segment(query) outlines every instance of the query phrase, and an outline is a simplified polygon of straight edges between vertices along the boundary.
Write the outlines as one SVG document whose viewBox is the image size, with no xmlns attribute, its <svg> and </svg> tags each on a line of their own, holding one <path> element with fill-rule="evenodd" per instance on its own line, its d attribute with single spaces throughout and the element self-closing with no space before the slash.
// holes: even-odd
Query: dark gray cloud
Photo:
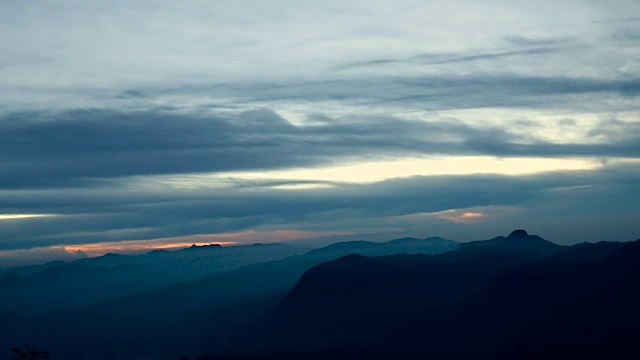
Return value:
<svg viewBox="0 0 640 360">
<path fill-rule="evenodd" d="M 556 46 L 554 49 L 558 51 L 566 50 L 566 46 L 577 45 L 579 39 L 573 38 L 555 38 L 551 37 L 545 38 L 538 38 L 516 35 L 513 35 L 502 38 L 507 44 L 516 46 L 523 47 L 552 46 Z"/>
<path fill-rule="evenodd" d="M 75 111 L 58 114 L 40 113 L 11 114 L 0 120 L 0 131 L 4 135 L 0 140 L 0 156 L 4 166 L 0 170 L 3 188 L 38 186 L 76 186 L 79 182 L 123 176 L 269 169 L 322 164 L 339 156 L 456 151 L 457 143 L 438 139 L 454 137 L 459 142 L 479 131 L 459 123 L 435 124 L 397 119 L 370 119 L 345 123 L 336 122 L 316 127 L 296 127 L 274 113 L 265 110 L 244 113 L 234 117 L 181 115 L 171 115 L 154 112 L 134 113 L 121 113 L 109 111 Z"/>
<path fill-rule="evenodd" d="M 467 62 L 482 60 L 496 60 L 509 57 L 541 55 L 549 54 L 566 50 L 567 44 L 561 47 L 555 47 L 549 46 L 524 49 L 516 49 L 500 51 L 482 52 L 477 51 L 465 53 L 443 53 L 421 54 L 402 59 L 377 59 L 346 64 L 335 67 L 336 70 L 343 70 L 393 64 L 413 64 L 426 65 L 447 64 Z M 519 41 L 519 45 L 526 44 L 522 37 Z M 549 41 L 545 42 L 541 41 L 539 42 L 548 45 L 555 43 Z"/>
<path fill-rule="evenodd" d="M 640 41 L 640 27 L 636 28 L 625 28 L 617 30 L 613 35 L 614 39 L 623 41 L 628 42 L 636 42 Z"/>
<path fill-rule="evenodd" d="M 397 84 L 411 95 L 386 98 L 378 101 L 416 102 L 420 101 L 440 103 L 444 105 L 448 103 L 451 108 L 492 107 L 519 107 L 527 105 L 538 107 L 555 107 L 555 102 L 550 97 L 568 95 L 602 94 L 611 93 L 625 96 L 634 97 L 640 93 L 640 78 L 619 80 L 607 80 L 583 78 L 553 77 L 525 77 L 510 75 L 468 76 L 442 78 L 434 77 L 421 78 L 417 77 L 396 80 Z"/>
<path fill-rule="evenodd" d="M 505 108 L 558 109 L 573 111 L 607 111 L 634 110 L 633 106 L 623 101 L 632 101 L 640 94 L 640 77 L 630 74 L 624 77 L 608 78 L 599 78 L 540 75 L 530 76 L 508 73 L 465 75 L 419 75 L 373 76 L 311 81 L 289 81 L 246 84 L 218 84 L 149 90 L 156 95 L 177 93 L 198 94 L 209 93 L 222 99 L 234 99 L 224 104 L 239 107 L 245 107 L 250 104 L 261 103 L 284 103 L 299 102 L 311 104 L 326 101 L 339 102 L 347 106 L 359 108 L 365 113 L 370 109 L 377 109 L 384 105 L 411 107 L 411 109 L 437 111 L 482 108 Z M 621 101 L 612 102 L 610 97 Z"/>
<path fill-rule="evenodd" d="M 621 120 L 617 118 L 611 118 L 601 122 L 586 134 L 590 137 L 600 137 L 624 142 L 624 140 L 638 143 L 636 140 L 640 138 L 640 123 L 638 122 Z"/>
<path fill-rule="evenodd" d="M 4 165 L 1 171 L 4 186 L 13 187 L 31 183 L 47 186 L 75 186 L 79 180 L 87 181 L 103 178 L 133 175 L 162 174 L 256 168 L 267 168 L 295 164 L 295 160 L 279 151 L 293 150 L 290 145 L 284 149 L 276 145 L 280 142 L 291 143 L 287 140 L 297 129 L 271 112 L 247 113 L 242 116 L 243 123 L 235 123 L 231 120 L 217 117 L 177 116 L 152 112 L 136 113 L 121 113 L 110 111 L 72 111 L 59 114 L 43 113 L 14 113 L 0 120 L 0 131 L 4 135 L 0 140 L 0 152 Z M 268 156 L 260 156 L 265 150 L 269 152 Z"/>
<path fill-rule="evenodd" d="M 621 17 L 621 18 L 602 20 L 592 20 L 593 23 L 605 23 L 603 24 L 612 23 L 640 23 L 640 17 Z"/>
<path fill-rule="evenodd" d="M 85 110 L 57 113 L 14 113 L 0 118 L 0 162 L 0 188 L 59 187 L 96 186 L 101 180 L 129 176 L 277 169 L 319 165 L 372 156 L 402 156 L 432 154 L 451 154 L 513 156 L 610 156 L 627 157 L 640 155 L 638 144 L 640 132 L 636 123 L 608 121 L 590 132 L 591 136 L 602 135 L 606 141 L 595 144 L 555 144 L 542 142 L 495 127 L 474 127 L 456 120 L 433 122 L 401 119 L 396 117 L 352 117 L 344 120 L 334 119 L 315 126 L 294 126 L 272 111 L 264 110 L 247 112 L 237 115 L 183 115 L 158 112 L 142 112 L 126 113 L 97 110 Z"/>
<path fill-rule="evenodd" d="M 633 137 L 628 137 L 621 141 L 615 143 L 599 144 L 557 144 L 549 143 L 527 144 L 519 144 L 506 141 L 492 137 L 478 137 L 470 139 L 464 143 L 466 148 L 474 150 L 478 153 L 500 156 L 535 156 L 544 157 L 575 156 L 580 157 L 585 156 L 598 157 L 596 156 L 609 157 L 636 157 L 640 156 L 640 151 L 637 145 L 640 141 L 640 137 L 637 136 Z"/>
<path fill-rule="evenodd" d="M 563 126 L 569 127 L 573 127 L 577 126 L 577 123 L 575 119 L 569 118 L 564 118 L 566 119 L 561 119 L 558 123 L 558 125 Z"/>
<path fill-rule="evenodd" d="M 148 96 L 142 91 L 133 89 L 132 89 L 131 89 L 123 92 L 120 96 L 122 98 L 144 98 Z"/>
</svg>

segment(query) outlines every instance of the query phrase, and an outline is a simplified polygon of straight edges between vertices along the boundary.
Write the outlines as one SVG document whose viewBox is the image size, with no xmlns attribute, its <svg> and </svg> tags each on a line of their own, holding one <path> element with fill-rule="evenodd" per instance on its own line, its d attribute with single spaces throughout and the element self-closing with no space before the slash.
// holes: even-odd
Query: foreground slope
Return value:
<svg viewBox="0 0 640 360">
<path fill-rule="evenodd" d="M 640 242 L 587 244 L 565 248 L 519 231 L 507 237 L 461 246 L 456 250 L 439 256 L 393 256 L 373 259 L 351 256 L 319 265 L 303 275 L 299 282 L 278 305 L 268 321 L 257 327 L 260 337 L 269 339 L 252 350 L 258 353 L 283 355 L 331 353 L 333 357 L 378 354 L 383 357 L 484 358 L 584 358 L 594 354 L 629 354 L 631 359 L 640 355 L 632 338 L 640 333 Z"/>
</svg>

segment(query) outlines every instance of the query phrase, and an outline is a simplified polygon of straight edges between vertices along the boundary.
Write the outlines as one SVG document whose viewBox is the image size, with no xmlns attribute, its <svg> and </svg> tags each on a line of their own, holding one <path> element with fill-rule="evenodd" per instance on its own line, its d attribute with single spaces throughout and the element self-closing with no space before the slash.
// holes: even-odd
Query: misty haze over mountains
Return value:
<svg viewBox="0 0 640 360">
<path fill-rule="evenodd" d="M 0 275 L 0 354 L 8 358 L 11 347 L 28 344 L 51 353 L 51 359 L 178 359 L 185 355 L 200 359 L 299 358 L 568 358 L 615 354 L 639 355 L 633 340 L 640 332 L 640 312 L 636 305 L 640 299 L 640 242 L 605 242 L 560 246 L 520 229 L 505 237 L 461 243 L 439 238 L 404 238 L 382 243 L 352 240 L 312 250 L 293 245 L 278 244 L 229 247 L 205 246 L 133 256 L 111 254 L 96 258 L 10 269 Z"/>
<path fill-rule="evenodd" d="M 411 359 L 639 359 L 640 319 L 640 255 L 640 12 L 640 0 L 434 1 L 414 0 L 346 1 L 238 0 L 34 1 L 0 0 L 0 360 L 48 355 L 53 360 Z"/>
<path fill-rule="evenodd" d="M 160 288 L 176 283 L 193 280 L 203 276 L 230 270 L 250 264 L 283 259 L 291 256 L 305 253 L 309 249 L 299 246 L 284 244 L 253 244 L 255 245 L 223 247 L 219 245 L 195 246 L 177 251 L 155 250 L 143 255 L 128 255 L 108 254 L 100 257 L 80 259 L 69 263 L 60 261 L 51 262 L 46 264 L 14 268 L 7 271 L 0 278 L 0 292 L 6 294 L 0 304 L 0 311 L 10 311 L 22 314 L 37 314 L 56 309 L 89 304 Z"/>
</svg>

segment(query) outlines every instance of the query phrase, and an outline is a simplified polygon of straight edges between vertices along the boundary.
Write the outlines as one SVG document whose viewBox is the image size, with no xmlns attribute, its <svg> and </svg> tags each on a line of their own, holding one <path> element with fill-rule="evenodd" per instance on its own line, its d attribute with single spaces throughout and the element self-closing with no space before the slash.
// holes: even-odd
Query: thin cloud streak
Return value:
<svg viewBox="0 0 640 360">
<path fill-rule="evenodd" d="M 2 220 L 6 220 L 27 219 L 32 218 L 47 217 L 54 216 L 56 215 L 48 214 L 0 214 L 0 221 Z"/>
<path fill-rule="evenodd" d="M 536 47 L 538 48 L 523 49 L 492 52 L 480 52 L 464 54 L 455 53 L 429 54 L 422 54 L 414 55 L 408 58 L 402 59 L 379 59 L 356 63 L 346 64 L 335 67 L 336 70 L 348 70 L 350 69 L 384 65 L 396 65 L 394 64 L 405 65 L 408 63 L 425 64 L 444 64 L 466 62 L 481 60 L 492 60 L 509 57 L 519 56 L 542 55 L 567 50 L 566 47 Z"/>
</svg>

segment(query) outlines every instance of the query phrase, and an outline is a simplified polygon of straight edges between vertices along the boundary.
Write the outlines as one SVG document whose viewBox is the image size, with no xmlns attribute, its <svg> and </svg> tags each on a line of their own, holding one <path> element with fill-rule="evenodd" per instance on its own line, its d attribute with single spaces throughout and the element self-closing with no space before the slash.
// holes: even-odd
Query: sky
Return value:
<svg viewBox="0 0 640 360">
<path fill-rule="evenodd" d="M 440 236 L 462 241 L 505 235 L 519 227 L 561 244 L 589 241 L 628 241 L 640 238 L 640 15 L 640 2 L 635 0 L 499 1 L 350 1 L 240 0 L 163 2 L 144 0 L 132 2 L 55 0 L 43 1 L 2 0 L 0 8 L 0 267 L 117 252 L 122 253 L 205 243 L 301 242 L 317 239 L 390 239 L 401 236 Z"/>
</svg>

